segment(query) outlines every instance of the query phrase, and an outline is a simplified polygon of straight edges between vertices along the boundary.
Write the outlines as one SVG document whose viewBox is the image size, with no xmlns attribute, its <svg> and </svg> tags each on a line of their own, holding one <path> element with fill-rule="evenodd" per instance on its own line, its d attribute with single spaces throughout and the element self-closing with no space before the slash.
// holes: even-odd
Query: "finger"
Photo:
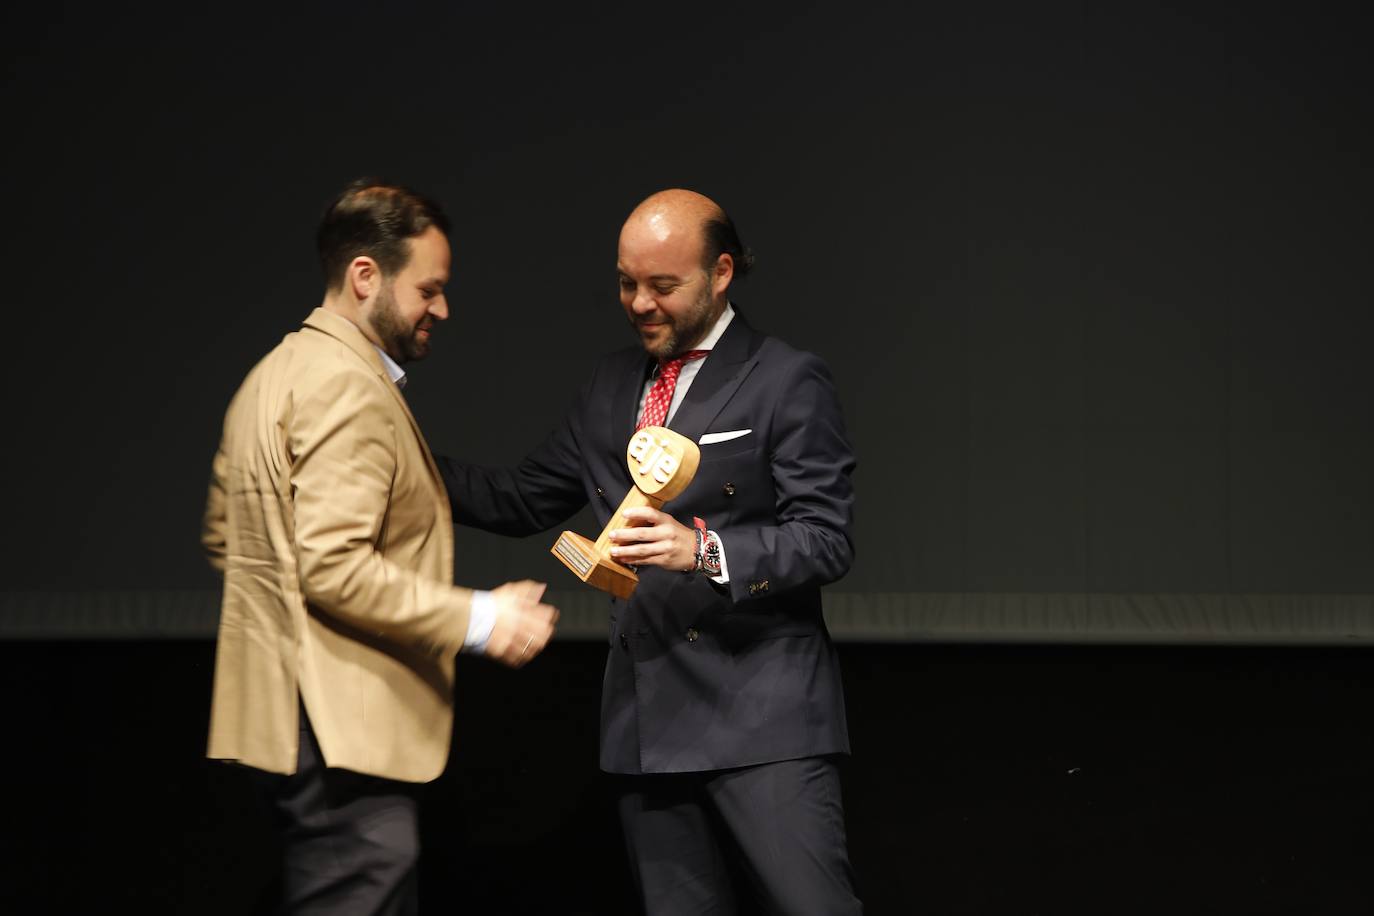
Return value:
<svg viewBox="0 0 1374 916">
<path fill-rule="evenodd" d="M 658 559 L 672 552 L 675 546 L 673 542 L 669 540 L 657 540 L 646 543 L 641 546 L 641 555 L 647 559 Z"/>
<path fill-rule="evenodd" d="M 531 629 L 532 630 L 521 634 L 519 641 L 519 649 L 514 655 L 512 662 L 514 667 L 521 667 L 542 652 L 549 639 L 547 628 Z"/>
<path fill-rule="evenodd" d="M 626 510 L 622 513 L 623 517 L 629 520 L 651 525 L 659 523 L 661 513 L 657 510 L 646 507 L 635 507 Z"/>
<path fill-rule="evenodd" d="M 511 646 L 514 664 L 518 667 L 528 661 L 537 650 L 533 649 L 537 640 L 537 634 L 532 630 L 526 631 L 522 630 L 516 634 Z"/>
<path fill-rule="evenodd" d="M 673 545 L 671 541 L 659 540 L 640 544 L 628 549 L 633 551 L 633 556 L 642 560 L 650 560 L 661 557 L 673 550 Z"/>
<path fill-rule="evenodd" d="M 546 646 L 549 640 L 549 633 L 544 633 L 535 636 L 530 645 L 526 654 L 527 658 L 531 658 L 541 653 Z"/>
<path fill-rule="evenodd" d="M 636 549 L 644 547 L 650 547 L 667 542 L 672 542 L 672 530 L 660 527 L 639 528 L 625 529 L 626 538 L 620 542 L 624 545 Z"/>
<path fill-rule="evenodd" d="M 518 598 L 536 601 L 541 596 L 544 587 L 543 583 L 536 582 L 528 579 L 524 579 L 507 583 L 506 587 Z"/>
<path fill-rule="evenodd" d="M 643 564 L 649 561 L 645 551 L 641 546 L 634 548 L 623 548 L 613 552 L 612 555 L 614 559 L 624 565 L 634 566 Z"/>
</svg>

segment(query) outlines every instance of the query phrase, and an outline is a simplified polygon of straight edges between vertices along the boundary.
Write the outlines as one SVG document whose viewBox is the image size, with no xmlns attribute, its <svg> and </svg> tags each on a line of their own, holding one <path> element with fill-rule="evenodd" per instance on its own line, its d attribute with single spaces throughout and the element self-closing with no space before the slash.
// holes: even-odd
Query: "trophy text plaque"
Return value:
<svg viewBox="0 0 1374 916">
<path fill-rule="evenodd" d="M 584 582 L 623 599 L 629 598 L 637 584 L 637 575 L 633 570 L 611 558 L 609 532 L 619 528 L 634 527 L 634 523 L 624 518 L 623 513 L 630 508 L 649 507 L 656 509 L 677 496 L 689 485 L 698 467 L 700 455 L 697 445 L 689 439 L 664 427 L 648 426 L 636 432 L 627 446 L 627 463 L 633 485 L 595 543 L 573 532 L 564 531 L 550 551 Z"/>
</svg>

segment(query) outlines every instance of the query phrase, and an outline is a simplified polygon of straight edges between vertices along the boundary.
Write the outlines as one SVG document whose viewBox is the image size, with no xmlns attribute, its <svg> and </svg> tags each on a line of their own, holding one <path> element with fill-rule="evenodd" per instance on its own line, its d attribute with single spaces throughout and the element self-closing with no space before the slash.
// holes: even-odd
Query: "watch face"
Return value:
<svg viewBox="0 0 1374 916">
<path fill-rule="evenodd" d="M 714 576 L 720 574 L 721 568 L 719 542 L 713 537 L 707 536 L 702 554 L 702 564 L 703 570 Z"/>
</svg>

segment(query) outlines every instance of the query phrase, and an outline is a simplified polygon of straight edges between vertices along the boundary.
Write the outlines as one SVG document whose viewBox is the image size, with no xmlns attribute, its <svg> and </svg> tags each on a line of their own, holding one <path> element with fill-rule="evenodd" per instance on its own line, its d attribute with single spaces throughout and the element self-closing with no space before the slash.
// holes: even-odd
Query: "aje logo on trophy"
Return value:
<svg viewBox="0 0 1374 916">
<path fill-rule="evenodd" d="M 564 531 L 550 551 L 584 582 L 623 599 L 628 599 L 638 583 L 636 572 L 610 558 L 609 531 L 632 526 L 622 515 L 628 509 L 642 507 L 660 508 L 663 504 L 679 495 L 691 482 L 699 464 L 700 453 L 696 444 L 686 437 L 662 427 L 648 426 L 635 433 L 627 448 L 627 464 L 634 484 L 595 543 L 573 532 Z"/>
</svg>

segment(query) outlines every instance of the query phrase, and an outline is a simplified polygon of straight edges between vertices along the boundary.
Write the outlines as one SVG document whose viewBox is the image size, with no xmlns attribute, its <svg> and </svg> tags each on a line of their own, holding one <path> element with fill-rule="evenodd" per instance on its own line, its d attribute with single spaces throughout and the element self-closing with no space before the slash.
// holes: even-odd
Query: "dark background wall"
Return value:
<svg viewBox="0 0 1374 916">
<path fill-rule="evenodd" d="M 936 630 L 1026 631 L 1038 606 L 1057 635 L 1374 637 L 1374 451 L 1371 280 L 1370 65 L 1354 5 L 985 3 L 904 6 L 806 4 L 721 10 L 629 4 L 319 6 L 313 9 L 36 6 L 6 13 L 11 341 L 5 372 L 17 444 L 6 452 L 15 524 L 4 531 L 8 591 L 213 590 L 195 541 L 208 460 L 225 404 L 247 368 L 321 299 L 310 239 L 319 210 L 343 182 L 365 172 L 397 177 L 438 195 L 456 216 L 452 318 L 409 393 L 434 448 L 486 463 L 513 460 L 534 444 L 565 407 L 594 355 L 630 341 L 614 295 L 613 254 L 619 224 L 638 198 L 665 185 L 699 188 L 727 205 L 762 260 L 736 297 L 752 321 L 824 356 L 834 367 L 860 461 L 859 561 L 832 601 L 840 613 L 872 612 L 874 598 Z M 458 577 L 478 585 L 534 574 L 566 588 L 542 538 L 523 543 L 465 536 Z M 930 595 L 962 597 L 962 624 L 931 623 Z M 1137 595 L 1135 615 L 1101 596 Z M 1337 621 L 1314 620 L 1336 601 Z"/>
<path fill-rule="evenodd" d="M 310 242 L 319 210 L 344 181 L 369 172 L 412 183 L 444 200 L 455 219 L 454 311 L 408 393 L 435 449 L 490 463 L 515 460 L 555 421 L 595 354 L 630 341 L 614 297 L 613 256 L 620 221 L 639 198 L 666 185 L 699 188 L 730 208 L 761 264 L 735 297 L 753 322 L 824 356 L 834 368 L 859 458 L 859 562 L 826 599 L 845 662 L 857 753 L 846 776 L 854 856 L 873 912 L 1365 913 L 1371 909 L 1369 657 L 1362 649 L 1160 647 L 1160 642 L 1358 643 L 1374 638 L 1374 467 L 1370 61 L 1358 4 L 789 4 L 766 9 L 624 4 L 126 8 L 91 4 L 14 5 L 0 14 L 5 124 L 6 481 L 10 522 L 1 535 L 0 647 L 15 823 L 7 837 L 5 894 L 37 902 L 10 911 L 246 912 L 272 882 L 266 824 L 233 774 L 202 762 L 216 591 L 195 544 L 206 474 L 223 409 L 245 370 L 321 298 Z M 462 532 L 459 581 L 480 586 L 531 574 L 559 587 L 567 638 L 524 673 L 466 665 L 462 690 L 503 700 L 461 715 L 454 761 L 427 810 L 426 900 L 475 912 L 622 912 L 625 868 L 591 763 L 599 653 L 600 608 L 564 581 L 543 537 L 516 543 Z"/>
</svg>

